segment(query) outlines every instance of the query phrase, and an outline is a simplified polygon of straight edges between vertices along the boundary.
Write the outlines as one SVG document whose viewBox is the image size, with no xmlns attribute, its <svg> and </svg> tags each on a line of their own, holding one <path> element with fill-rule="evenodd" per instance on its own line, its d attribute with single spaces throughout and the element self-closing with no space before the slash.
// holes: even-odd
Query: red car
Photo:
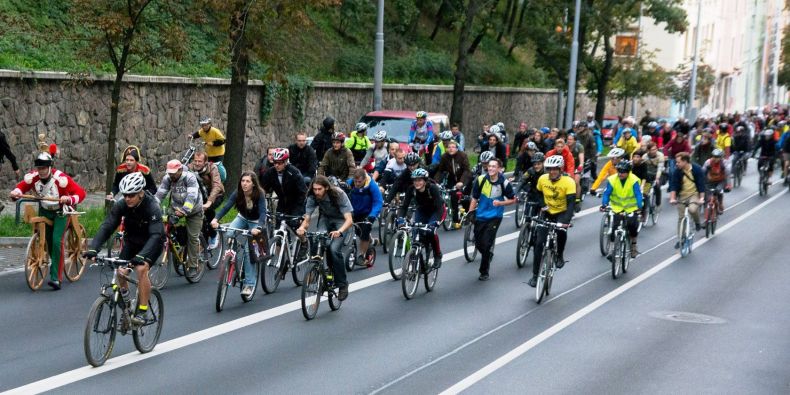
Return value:
<svg viewBox="0 0 790 395">
<path fill-rule="evenodd" d="M 404 152 L 410 152 L 408 144 L 409 133 L 412 122 L 415 121 L 416 111 L 386 110 L 379 110 L 370 112 L 361 117 L 358 122 L 363 122 L 369 125 L 367 136 L 372 137 L 378 130 L 386 130 L 389 138 L 399 143 Z M 432 122 L 434 126 L 434 131 L 437 135 L 443 131 L 450 129 L 449 118 L 446 114 L 428 112 L 428 120 Z"/>
</svg>

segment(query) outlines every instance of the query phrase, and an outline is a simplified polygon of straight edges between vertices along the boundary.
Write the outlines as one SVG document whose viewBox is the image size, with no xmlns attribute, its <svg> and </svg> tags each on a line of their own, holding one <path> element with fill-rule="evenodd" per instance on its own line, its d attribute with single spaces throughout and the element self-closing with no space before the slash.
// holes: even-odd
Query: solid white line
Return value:
<svg viewBox="0 0 790 395">
<path fill-rule="evenodd" d="M 651 277 L 680 259 L 679 253 L 668 258 L 632 280 L 615 289 L 581 309 L 572 314 L 543 332 L 523 343 L 514 349 L 440 393 L 442 395 L 456 394 L 460 393 L 543 342 L 623 293 Z M 730 229 L 772 202 L 788 191 L 786 189 L 773 197 L 748 211 L 720 228 L 718 235 Z M 695 249 L 703 245 L 711 239 L 706 238 L 694 243 Z"/>
</svg>

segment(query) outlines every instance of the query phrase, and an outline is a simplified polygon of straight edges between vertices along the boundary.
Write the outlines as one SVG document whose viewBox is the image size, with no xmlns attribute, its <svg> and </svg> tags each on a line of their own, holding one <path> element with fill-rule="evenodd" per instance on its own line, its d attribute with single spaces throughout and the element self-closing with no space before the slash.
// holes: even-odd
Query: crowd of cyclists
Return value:
<svg viewBox="0 0 790 395">
<path fill-rule="evenodd" d="M 701 116 L 692 123 L 680 117 L 676 122 L 654 119 L 649 109 L 638 123 L 631 117 L 621 118 L 612 130 L 613 140 L 605 142 L 592 112 L 566 129 L 544 127 L 531 129 L 523 121 L 510 137 L 503 122 L 484 126 L 470 145 L 456 124 L 449 130 L 439 130 L 424 111 L 416 112 L 407 141 L 394 141 L 383 129 L 368 137 L 368 124 L 358 123 L 349 134 L 336 130 L 334 118 L 327 116 L 309 145 L 307 133 L 298 132 L 288 147 L 270 147 L 252 170 L 245 170 L 229 195 L 225 189 L 225 136 L 207 116 L 200 120 L 200 129 L 190 136 L 205 142 L 205 149 L 185 159 L 166 162 L 166 175 L 157 181 L 136 145 L 124 149 L 111 194 L 112 206 L 84 256 L 93 260 L 123 220 L 126 238 L 119 258 L 130 260 L 140 279 L 137 321 L 145 322 L 149 285 L 146 273 L 162 251 L 164 229 L 162 204 L 169 195 L 166 211 L 187 223 L 187 272 L 198 270 L 199 236 L 203 233 L 211 250 L 221 243 L 216 228 L 233 207 L 238 211 L 230 227 L 249 230 L 262 240 L 264 248 L 247 250 L 243 271 L 253 273 L 252 263 L 267 258 L 266 235 L 271 232 L 273 212 L 287 219 L 288 228 L 302 237 L 318 214 L 317 226 L 332 238 L 327 256 L 342 301 L 349 295 L 342 241 L 348 232 L 357 231 L 363 256 L 374 242 L 372 226 L 389 207 L 396 211 L 396 227 L 411 222 L 427 225 L 425 237 L 433 253 L 432 266 L 439 269 L 443 257 L 438 229 L 446 220 L 451 230 L 473 225 L 475 246 L 481 254 L 479 281 L 488 281 L 496 234 L 506 207 L 526 198 L 535 208 L 527 216 L 539 216 L 567 229 L 586 194 L 600 194 L 603 210 L 636 215 L 614 217 L 626 221 L 631 244 L 631 258 L 636 258 L 640 216 L 645 215 L 646 195 L 656 194 L 656 204 L 661 205 L 661 185 L 668 184 L 669 204 L 677 204 L 680 218 L 687 203 L 698 231 L 702 225 L 698 209 L 710 189 L 715 190 L 723 211 L 723 193 L 730 191 L 733 165 L 754 156 L 769 181 L 777 159 L 786 180 L 790 153 L 790 134 L 786 120 L 788 108 L 776 107 L 713 117 Z M 9 194 L 15 200 L 30 192 L 59 200 L 42 204 L 39 213 L 55 221 L 46 231 L 52 261 L 49 285 L 56 290 L 61 288 L 63 223 L 58 213 L 64 205 L 77 205 L 85 199 L 85 192 L 71 177 L 54 167 L 56 152 L 38 152 L 32 169 Z M 534 242 L 533 275 L 528 284 L 535 286 L 546 228 L 539 228 Z M 558 233 L 558 269 L 565 265 L 566 232 Z M 241 294 L 252 294 L 257 278 L 246 276 Z M 506 177 L 508 161 L 515 164 L 512 174 Z M 598 172 L 598 157 L 608 159 Z"/>
</svg>

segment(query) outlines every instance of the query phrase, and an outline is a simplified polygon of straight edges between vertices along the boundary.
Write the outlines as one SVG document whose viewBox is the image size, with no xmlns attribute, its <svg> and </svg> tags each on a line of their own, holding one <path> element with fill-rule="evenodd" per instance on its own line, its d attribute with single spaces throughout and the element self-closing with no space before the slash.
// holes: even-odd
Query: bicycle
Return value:
<svg viewBox="0 0 790 395">
<path fill-rule="evenodd" d="M 389 271 L 393 279 L 397 281 L 402 279 L 402 270 L 404 259 L 411 246 L 411 241 L 409 233 L 403 227 L 396 227 L 396 230 L 394 234 L 389 240 L 390 245 L 389 248 L 388 265 Z"/>
<path fill-rule="evenodd" d="M 462 219 L 461 223 L 464 230 L 463 247 L 464 253 L 464 257 L 467 262 L 471 262 L 475 260 L 477 255 L 477 251 L 476 247 L 474 229 L 474 222 L 472 219 L 476 214 L 474 210 L 465 214 Z"/>
<path fill-rule="evenodd" d="M 451 206 L 452 208 L 451 199 L 451 193 L 455 193 L 460 192 L 453 188 L 446 188 L 443 184 L 439 185 L 442 197 L 444 204 L 444 210 L 443 217 L 444 219 L 441 223 L 445 231 L 449 231 L 453 229 L 452 217 Z"/>
<path fill-rule="evenodd" d="M 33 206 L 25 205 L 24 219 L 26 223 L 30 223 L 32 228 L 32 235 L 28 243 L 25 262 L 25 276 L 28 287 L 34 292 L 42 286 L 49 271 L 50 259 L 46 241 L 46 226 L 53 226 L 53 221 L 45 217 L 37 215 Z M 79 216 L 85 213 L 77 211 L 71 206 L 63 205 L 60 214 L 68 217 L 63 236 L 63 251 L 64 273 L 67 279 L 71 282 L 79 281 L 86 269 L 85 260 L 81 254 L 87 250 L 87 235 L 84 227 L 79 221 Z M 21 195 L 22 199 L 37 200 L 39 207 L 41 201 L 56 202 L 58 198 L 49 198 L 30 195 Z"/>
<path fill-rule="evenodd" d="M 303 275 L 302 268 L 309 258 L 310 245 L 308 240 L 302 240 L 296 236 L 292 228 L 288 226 L 287 220 L 297 221 L 302 220 L 302 217 L 296 216 L 291 216 L 277 213 L 273 216 L 277 225 L 270 238 L 269 255 L 270 258 L 264 268 L 262 275 L 263 290 L 268 294 L 275 292 L 281 280 L 285 278 L 287 272 L 291 271 L 293 281 L 298 286 L 302 285 Z"/>
<path fill-rule="evenodd" d="M 723 191 L 719 188 L 716 187 L 708 189 L 706 198 L 705 215 L 705 222 L 706 238 L 709 238 L 715 234 L 717 222 L 717 218 L 720 210 L 720 206 L 718 197 Z"/>
<path fill-rule="evenodd" d="M 135 348 L 141 353 L 147 353 L 153 350 L 157 343 L 161 333 L 164 316 L 164 306 L 161 295 L 157 289 L 151 288 L 149 303 L 149 318 L 141 325 L 134 324 L 131 319 L 136 308 L 136 299 L 125 300 L 121 293 L 121 289 L 118 284 L 119 277 L 125 279 L 129 284 L 138 285 L 137 281 L 119 269 L 123 267 L 128 267 L 129 261 L 108 257 L 96 257 L 96 262 L 90 266 L 108 266 L 113 269 L 112 280 L 108 283 L 104 283 L 101 287 L 101 295 L 95 300 L 90 309 L 84 332 L 84 353 L 89 364 L 95 367 L 102 366 L 110 356 L 114 345 L 117 332 L 126 335 L 131 332 Z M 133 294 L 137 296 L 137 289 Z M 130 289 L 129 294 L 133 295 Z"/>
<path fill-rule="evenodd" d="M 205 141 L 198 139 L 197 141 L 191 134 L 187 138 L 187 144 L 188 148 L 184 155 L 182 156 L 181 163 L 187 166 L 191 161 L 194 155 L 198 149 L 202 148 L 206 145 Z"/>
<path fill-rule="evenodd" d="M 520 230 L 517 244 L 516 257 L 516 263 L 518 268 L 522 268 L 526 265 L 529 252 L 534 245 L 536 238 L 535 226 L 533 222 L 531 213 L 537 213 L 540 205 L 536 202 L 527 202 L 525 213 L 529 213 L 530 215 L 526 217 L 524 227 Z"/>
<path fill-rule="evenodd" d="M 185 224 L 181 223 L 180 218 L 172 214 L 167 214 L 163 216 L 165 231 L 165 235 L 163 251 L 159 259 L 149 268 L 149 277 L 152 287 L 158 289 L 163 289 L 167 284 L 169 277 L 169 269 L 171 265 L 179 276 L 184 276 L 189 283 L 198 283 L 202 278 L 205 273 L 204 266 L 206 262 L 205 256 L 201 253 L 198 259 L 198 263 L 194 273 L 190 274 L 190 270 L 185 270 L 188 259 L 188 237 Z M 199 251 L 203 251 L 203 246 L 207 245 L 204 235 L 201 232 L 199 239 Z"/>
<path fill-rule="evenodd" d="M 613 241 L 610 245 L 611 250 L 609 254 L 609 259 L 611 262 L 612 278 L 616 279 L 622 274 L 628 271 L 631 258 L 631 247 L 630 240 L 627 228 L 627 220 L 635 215 L 635 213 L 613 213 L 614 216 L 620 217 L 620 222 L 618 226 L 614 231 Z M 611 208 L 607 207 L 606 210 L 611 212 Z"/>
<path fill-rule="evenodd" d="M 230 287 L 239 287 L 240 291 L 243 289 L 244 279 L 249 274 L 244 272 L 244 259 L 252 259 L 252 252 L 243 248 L 252 240 L 252 234 L 250 230 L 233 228 L 226 226 L 220 226 L 218 229 L 228 241 L 228 247 L 221 259 L 215 306 L 217 312 L 221 312 L 223 308 L 227 293 Z M 244 303 L 248 302 L 253 299 L 257 290 L 262 266 L 258 261 L 253 262 L 255 269 L 255 284 L 250 295 L 240 295 Z M 257 249 L 257 245 L 253 242 L 253 250 Z M 237 260 L 240 255 L 242 260 Z M 242 238 L 240 243 L 238 238 Z"/>
<path fill-rule="evenodd" d="M 519 185 L 517 197 L 517 201 L 514 218 L 515 222 L 516 228 L 521 228 L 524 224 L 528 215 L 527 211 L 528 195 L 528 191 L 521 188 L 521 185 Z"/>
<path fill-rule="evenodd" d="M 330 308 L 333 312 L 341 308 L 342 302 L 338 296 L 338 288 L 334 283 L 334 275 L 325 257 L 327 246 L 331 240 L 328 232 L 321 232 L 306 232 L 305 236 L 309 241 L 310 245 L 314 247 L 316 254 L 311 257 L 307 264 L 305 272 L 301 294 L 301 301 L 302 313 L 306 320 L 312 320 L 316 316 L 321 297 L 326 293 Z"/>
<path fill-rule="evenodd" d="M 767 195 L 770 182 L 768 175 L 768 171 L 771 158 L 764 157 L 760 157 L 759 164 L 760 162 L 759 171 L 759 182 L 758 187 L 760 196 L 764 196 Z"/>
<path fill-rule="evenodd" d="M 655 226 L 657 224 L 661 209 L 658 204 L 659 202 L 657 197 L 656 188 L 660 188 L 660 186 L 653 184 L 649 189 L 648 195 L 644 197 L 644 206 L 641 217 L 640 231 L 642 227 L 647 225 L 648 221 L 651 223 L 651 226 Z"/>
<path fill-rule="evenodd" d="M 558 258 L 557 245 L 557 231 L 568 231 L 563 225 L 545 220 L 536 216 L 531 219 L 537 227 L 541 227 L 549 229 L 545 242 L 537 279 L 535 296 L 537 304 L 540 304 L 545 296 L 549 295 L 552 284 Z"/>
<path fill-rule="evenodd" d="M 431 248 L 427 248 L 425 241 L 423 241 L 423 234 L 430 238 L 433 234 L 433 229 L 426 224 L 415 223 L 410 226 L 406 225 L 401 228 L 411 233 L 411 247 L 402 261 L 401 279 L 403 295 L 408 301 L 414 297 L 421 275 L 423 279 L 425 287 L 427 292 L 431 292 L 434 288 L 438 277 L 438 268 L 434 267 Z"/>
<path fill-rule="evenodd" d="M 389 238 L 394 234 L 396 229 L 395 222 L 397 218 L 397 211 L 398 209 L 397 204 L 391 204 L 386 203 L 385 202 L 379 215 L 379 223 L 378 230 L 379 240 L 381 241 L 382 249 L 385 254 L 389 252 Z"/>
<path fill-rule="evenodd" d="M 347 272 L 353 271 L 357 267 L 371 268 L 375 264 L 376 254 L 374 246 L 377 245 L 378 241 L 371 237 L 371 239 L 363 260 L 360 263 L 358 257 L 358 252 L 360 249 L 360 240 L 358 235 L 361 231 L 361 226 L 368 226 L 372 228 L 372 223 L 367 221 L 360 221 L 362 222 L 353 223 L 353 231 L 348 233 L 345 237 L 344 244 L 346 248 L 346 252 L 344 255 L 344 261 Z"/>
<path fill-rule="evenodd" d="M 678 241 L 680 249 L 681 257 L 687 257 L 692 251 L 693 240 L 695 233 L 691 227 L 691 220 L 689 210 L 690 201 L 688 200 L 682 203 L 685 207 L 684 214 L 681 220 L 678 235 Z"/>
<path fill-rule="evenodd" d="M 748 159 L 747 153 L 740 151 L 739 152 L 738 160 L 733 164 L 733 186 L 738 187 L 741 185 L 742 179 L 745 172 Z"/>
</svg>

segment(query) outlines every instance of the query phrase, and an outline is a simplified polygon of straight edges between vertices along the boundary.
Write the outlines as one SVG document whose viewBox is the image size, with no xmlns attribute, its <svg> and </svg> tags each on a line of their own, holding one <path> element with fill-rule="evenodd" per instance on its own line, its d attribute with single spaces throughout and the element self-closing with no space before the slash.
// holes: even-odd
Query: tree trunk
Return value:
<svg viewBox="0 0 790 395">
<path fill-rule="evenodd" d="M 467 51 L 469 55 L 473 55 L 484 37 L 487 31 L 483 30 L 476 36 L 472 43 Z"/>
<path fill-rule="evenodd" d="M 244 31 L 247 7 L 243 4 L 231 17 L 230 36 L 232 48 L 230 97 L 228 107 L 228 117 L 226 143 L 226 152 L 224 162 L 227 172 L 227 177 L 225 185 L 226 190 L 234 190 L 238 183 L 241 170 L 246 129 L 247 105 L 246 101 L 247 97 L 249 66 L 248 42 Z"/>
<path fill-rule="evenodd" d="M 610 77 L 613 64 L 613 56 L 614 50 L 611 45 L 610 41 L 610 37 L 608 34 L 604 34 L 603 40 L 605 57 L 604 58 L 604 63 L 600 77 L 597 81 L 596 104 L 596 108 L 595 112 L 597 121 L 599 119 L 599 126 L 602 122 L 606 106 L 606 102 L 607 88 Z"/>
<path fill-rule="evenodd" d="M 512 4 L 512 7 L 510 12 L 509 19 L 507 27 L 507 33 L 509 36 L 512 32 L 515 21 L 516 16 L 518 9 L 518 1 L 514 0 Z"/>
<path fill-rule="evenodd" d="M 502 38 L 503 38 L 506 31 L 507 22 L 510 18 L 510 14 L 512 6 L 515 2 L 515 0 L 507 0 L 505 8 L 502 15 L 502 19 L 499 25 L 497 38 L 496 39 L 497 42 L 501 42 Z"/>
<path fill-rule="evenodd" d="M 464 21 L 459 34 L 458 43 L 458 50 L 456 64 L 456 70 L 454 74 L 453 99 L 450 117 L 450 122 L 459 124 L 463 131 L 463 121 L 464 89 L 468 66 L 469 46 L 469 40 L 475 18 L 485 0 L 469 0 L 466 10 Z"/>
<path fill-rule="evenodd" d="M 444 17 L 447 7 L 447 0 L 443 0 L 439 8 L 435 17 L 434 16 L 435 25 L 433 30 L 430 36 L 430 40 L 433 41 L 438 33 L 439 30 L 443 22 Z"/>
<path fill-rule="evenodd" d="M 111 115 L 107 138 L 107 155 L 105 165 L 106 176 L 105 179 L 105 194 L 111 194 L 115 175 L 116 162 L 115 161 L 117 138 L 117 130 L 119 109 L 120 95 L 122 85 L 122 81 L 124 73 L 124 68 L 116 69 L 116 77 L 113 83 L 111 93 Z M 112 201 L 105 201 L 105 207 L 108 211 L 112 205 Z"/>
</svg>

